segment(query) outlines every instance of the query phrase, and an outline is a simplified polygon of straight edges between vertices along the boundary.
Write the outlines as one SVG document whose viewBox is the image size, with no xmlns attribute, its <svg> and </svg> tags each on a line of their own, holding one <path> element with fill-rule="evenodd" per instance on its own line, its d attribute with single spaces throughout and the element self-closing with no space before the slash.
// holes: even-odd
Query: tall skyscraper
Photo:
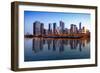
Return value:
<svg viewBox="0 0 100 73">
<path fill-rule="evenodd" d="M 81 22 L 79 24 L 79 33 L 82 33 Z"/>
<path fill-rule="evenodd" d="M 78 26 L 74 25 L 74 33 L 77 33 L 77 27 Z"/>
<path fill-rule="evenodd" d="M 60 21 L 60 26 L 62 35 L 64 32 L 64 22 L 62 21 Z"/>
<path fill-rule="evenodd" d="M 56 34 L 56 23 L 53 23 L 53 34 Z"/>
<path fill-rule="evenodd" d="M 41 29 L 40 27 L 41 31 L 41 35 L 44 35 L 44 25 L 45 24 L 41 23 Z"/>
<path fill-rule="evenodd" d="M 39 21 L 35 21 L 33 24 L 33 35 L 36 36 L 41 35 L 41 23 Z"/>
<path fill-rule="evenodd" d="M 72 33 L 77 33 L 77 26 L 75 24 L 71 24 L 70 33 L 71 33 L 74 34 Z"/>
<path fill-rule="evenodd" d="M 81 21 L 79 24 L 79 30 L 81 30 Z"/>
<path fill-rule="evenodd" d="M 48 34 L 52 34 L 52 30 L 51 23 L 49 23 Z"/>
<path fill-rule="evenodd" d="M 73 34 L 74 32 L 74 24 L 71 24 L 70 27 L 70 33 Z"/>
<path fill-rule="evenodd" d="M 36 23 L 34 21 L 33 26 L 33 33 L 34 37 L 36 33 L 35 26 L 36 28 Z"/>
</svg>

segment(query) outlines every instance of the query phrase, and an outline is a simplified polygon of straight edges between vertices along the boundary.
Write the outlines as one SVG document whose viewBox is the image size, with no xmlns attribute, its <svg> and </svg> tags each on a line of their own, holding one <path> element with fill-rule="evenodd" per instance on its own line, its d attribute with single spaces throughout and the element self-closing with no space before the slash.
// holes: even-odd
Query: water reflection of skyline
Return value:
<svg viewBox="0 0 100 73">
<path fill-rule="evenodd" d="M 44 38 L 33 38 L 32 41 L 32 50 L 34 53 L 38 53 L 41 52 L 46 49 L 49 51 L 50 49 L 50 51 L 54 51 L 58 50 L 60 52 L 58 53 L 65 52 L 63 51 L 68 48 L 65 47 L 69 47 L 71 51 L 72 50 L 78 50 L 79 52 L 83 51 L 81 50 L 85 48 L 84 47 L 90 42 L 90 39 L 58 39 Z"/>
</svg>

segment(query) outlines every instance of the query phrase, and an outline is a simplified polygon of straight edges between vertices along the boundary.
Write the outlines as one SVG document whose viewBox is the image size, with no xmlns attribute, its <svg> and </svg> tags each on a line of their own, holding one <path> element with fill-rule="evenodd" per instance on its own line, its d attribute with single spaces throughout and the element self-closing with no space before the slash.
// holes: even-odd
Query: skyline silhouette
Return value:
<svg viewBox="0 0 100 73">
<path fill-rule="evenodd" d="M 51 23 L 56 23 L 58 27 L 59 23 L 59 21 L 63 21 L 65 24 L 65 28 L 66 26 L 69 30 L 70 26 L 70 24 L 74 24 L 78 26 L 79 22 L 83 23 L 82 24 L 82 26 L 84 26 L 91 31 L 90 28 L 90 23 L 91 25 L 90 20 L 90 14 L 84 13 L 69 13 L 65 12 L 67 13 L 57 12 L 47 12 L 33 11 L 24 11 L 24 26 L 25 24 L 24 29 L 24 34 L 28 33 L 27 32 L 31 34 L 33 33 L 32 30 L 33 30 L 32 25 L 33 27 L 33 22 L 38 21 L 42 22 L 43 24 L 44 22 L 44 28 L 48 29 L 48 24 Z"/>
</svg>

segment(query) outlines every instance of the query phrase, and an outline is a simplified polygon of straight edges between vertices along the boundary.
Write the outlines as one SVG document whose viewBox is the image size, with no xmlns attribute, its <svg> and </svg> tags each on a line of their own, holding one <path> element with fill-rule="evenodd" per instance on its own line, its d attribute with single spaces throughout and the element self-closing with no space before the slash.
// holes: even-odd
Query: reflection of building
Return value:
<svg viewBox="0 0 100 73">
<path fill-rule="evenodd" d="M 79 51 L 82 51 L 82 41 L 80 39 L 79 44 Z"/>
<path fill-rule="evenodd" d="M 65 40 L 60 40 L 60 42 L 59 46 L 60 44 L 59 48 L 59 52 L 64 52 L 64 45 L 63 41 Z"/>
<path fill-rule="evenodd" d="M 70 40 L 70 48 L 73 49 L 77 49 L 78 43 L 78 41 L 76 40 Z"/>
<path fill-rule="evenodd" d="M 52 49 L 52 40 L 47 40 L 48 48 L 48 50 Z"/>
<path fill-rule="evenodd" d="M 33 39 L 32 49 L 35 53 L 40 51 L 43 50 L 43 40 L 39 39 Z"/>
<path fill-rule="evenodd" d="M 86 45 L 87 44 L 88 44 L 90 40 L 89 39 L 81 40 L 67 40 L 61 39 L 63 40 L 59 39 L 58 40 L 52 39 L 48 39 L 38 38 L 34 38 L 32 44 L 32 48 L 34 49 L 32 49 L 35 53 L 42 52 L 45 50 L 48 51 L 55 51 L 64 52 L 64 51 L 68 45 L 70 48 L 70 50 L 74 50 L 79 51 L 77 50 L 82 51 L 82 47 L 83 49 Z M 66 47 L 65 48 L 65 46 L 66 46 Z"/>
</svg>

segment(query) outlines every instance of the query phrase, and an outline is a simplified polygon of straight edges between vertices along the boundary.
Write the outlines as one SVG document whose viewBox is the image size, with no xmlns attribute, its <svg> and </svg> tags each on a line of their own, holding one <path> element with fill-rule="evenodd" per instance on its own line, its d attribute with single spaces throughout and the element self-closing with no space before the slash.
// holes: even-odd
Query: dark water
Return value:
<svg viewBox="0 0 100 73">
<path fill-rule="evenodd" d="M 25 38 L 24 43 L 24 61 L 36 61 L 51 60 L 62 60 L 67 59 L 65 60 L 76 59 L 85 59 L 90 58 L 90 40 L 88 39 L 82 39 L 84 40 L 76 39 L 59 39 L 43 38 L 36 38 L 28 39 L 30 38 Z"/>
</svg>

